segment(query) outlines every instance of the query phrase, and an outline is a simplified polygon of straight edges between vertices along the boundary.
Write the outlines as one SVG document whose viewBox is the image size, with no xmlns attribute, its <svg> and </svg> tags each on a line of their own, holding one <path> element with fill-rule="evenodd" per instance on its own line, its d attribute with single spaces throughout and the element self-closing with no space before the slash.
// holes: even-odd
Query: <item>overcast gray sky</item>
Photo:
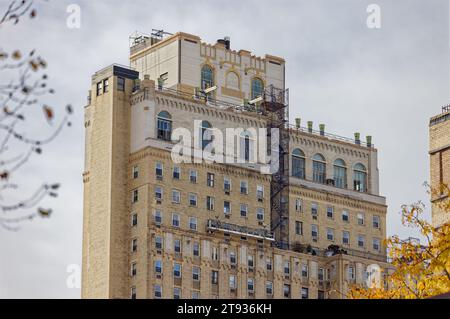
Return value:
<svg viewBox="0 0 450 319">
<path fill-rule="evenodd" d="M 52 100 L 53 105 L 73 104 L 75 109 L 74 126 L 63 133 L 45 152 L 44 156 L 31 161 L 23 171 L 22 180 L 31 186 L 38 186 L 40 180 L 61 181 L 63 186 L 57 199 L 47 202 L 56 210 L 51 219 L 24 223 L 19 233 L 0 230 L 0 298 L 22 297 L 29 298 L 79 298 L 80 289 L 66 287 L 67 266 L 81 264 L 82 202 L 82 180 L 84 143 L 83 112 L 91 74 L 112 63 L 128 64 L 128 37 L 135 29 L 148 34 L 152 28 L 161 28 L 173 33 L 182 31 L 198 35 L 206 42 L 212 42 L 226 35 L 230 36 L 232 49 L 247 49 L 258 55 L 271 54 L 284 57 L 287 62 L 287 85 L 290 89 L 290 119 L 299 116 L 305 121 L 313 120 L 315 124 L 326 123 L 327 131 L 349 137 L 356 131 L 371 135 L 379 152 L 380 188 L 389 205 L 387 223 L 388 234 L 411 235 L 410 230 L 401 228 L 399 216 L 400 204 L 420 200 L 429 203 L 422 183 L 428 180 L 428 118 L 440 112 L 440 106 L 450 103 L 449 76 L 449 5 L 447 0 L 394 0 L 389 1 L 341 0 L 275 1 L 86 1 L 51 0 L 38 6 L 38 16 L 34 21 L 24 20 L 19 25 L 0 28 L 0 49 L 9 51 L 15 48 L 28 49 L 36 48 L 49 62 L 48 74 L 57 94 Z M 68 29 L 66 7 L 73 2 L 81 7 L 81 29 Z M 381 29 L 368 29 L 366 7 L 373 2 L 381 7 Z M 2 13 L 9 0 L 0 0 Z"/>
</svg>

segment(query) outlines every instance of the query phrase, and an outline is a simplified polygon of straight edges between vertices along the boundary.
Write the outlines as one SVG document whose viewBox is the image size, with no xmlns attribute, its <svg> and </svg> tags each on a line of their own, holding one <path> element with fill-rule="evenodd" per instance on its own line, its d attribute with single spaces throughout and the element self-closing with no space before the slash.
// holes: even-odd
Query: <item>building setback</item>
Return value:
<svg viewBox="0 0 450 319">
<path fill-rule="evenodd" d="M 285 86 L 285 60 L 268 54 L 260 58 L 245 50 L 233 51 L 228 38 L 221 39 L 214 45 L 203 43 L 199 37 L 181 32 L 164 38 L 159 34 L 135 37 L 130 54 L 130 67 L 112 65 L 93 74 L 88 104 L 85 109 L 86 149 L 85 153 L 82 298 L 345 298 L 349 285 L 366 283 L 371 269 L 388 270 L 384 240 L 386 236 L 386 199 L 379 194 L 376 149 L 370 140 L 348 139 L 327 133 L 323 127 L 318 131 L 301 126 L 300 120 L 293 126 L 287 126 L 288 96 Z M 233 149 L 241 161 L 237 163 L 214 163 L 203 161 L 176 164 L 172 159 L 171 151 L 176 143 L 171 138 L 180 127 L 188 130 L 193 148 L 201 151 L 216 138 L 212 129 L 241 128 Z M 256 159 L 258 130 L 281 126 L 279 168 L 275 174 L 263 174 L 263 163 Z M 274 135 L 264 135 L 264 143 L 271 145 Z M 194 130 L 194 121 L 200 123 L 200 131 Z"/>
</svg>

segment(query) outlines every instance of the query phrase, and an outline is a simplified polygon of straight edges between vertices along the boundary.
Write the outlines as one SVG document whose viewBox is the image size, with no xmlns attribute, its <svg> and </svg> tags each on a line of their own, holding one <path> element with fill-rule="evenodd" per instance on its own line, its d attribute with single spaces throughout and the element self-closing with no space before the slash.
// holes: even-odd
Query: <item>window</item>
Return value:
<svg viewBox="0 0 450 319">
<path fill-rule="evenodd" d="M 193 266 L 192 271 L 192 279 L 195 281 L 200 281 L 200 268 L 196 266 Z"/>
<path fill-rule="evenodd" d="M 157 138 L 162 140 L 169 141 L 171 140 L 172 122 L 172 118 L 170 114 L 166 111 L 162 111 L 158 113 L 157 120 Z"/>
<path fill-rule="evenodd" d="M 267 282 L 266 283 L 266 294 L 268 295 L 272 295 L 273 293 L 273 283 L 269 281 Z"/>
<path fill-rule="evenodd" d="M 359 163 L 354 166 L 353 178 L 354 182 L 354 190 L 361 192 L 366 192 L 367 190 L 367 183 L 366 178 L 367 180 L 367 175 L 365 166 Z"/>
<path fill-rule="evenodd" d="M 232 275 L 230 275 L 229 278 L 229 288 L 232 289 L 236 289 L 236 276 Z"/>
<path fill-rule="evenodd" d="M 264 221 L 264 216 L 265 212 L 264 208 L 258 207 L 256 210 L 256 216 L 258 221 Z"/>
<path fill-rule="evenodd" d="M 240 140 L 239 157 L 240 159 L 245 162 L 249 162 L 254 160 L 253 158 L 254 142 L 251 135 L 249 131 L 245 131 L 240 134 L 239 142 Z"/>
<path fill-rule="evenodd" d="M 131 289 L 131 294 L 130 298 L 132 299 L 136 299 L 136 287 L 133 286 Z"/>
<path fill-rule="evenodd" d="M 229 201 L 224 201 L 224 213 L 225 215 L 230 214 L 231 214 L 231 205 Z"/>
<path fill-rule="evenodd" d="M 131 276 L 133 277 L 137 275 L 137 265 L 134 261 L 131 265 Z"/>
<path fill-rule="evenodd" d="M 347 180 L 346 175 L 347 177 L 347 171 L 345 162 L 341 159 L 338 159 L 334 161 L 334 167 L 333 165 L 334 171 L 334 186 L 338 187 L 339 188 L 346 188 L 347 186 Z"/>
<path fill-rule="evenodd" d="M 176 190 L 172 190 L 172 203 L 174 203 L 179 204 L 181 200 L 181 196 L 180 191 Z"/>
<path fill-rule="evenodd" d="M 334 230 L 331 228 L 327 228 L 327 240 L 332 241 L 334 241 Z"/>
<path fill-rule="evenodd" d="M 230 191 L 231 189 L 231 179 L 229 177 L 225 176 L 224 179 L 224 190 L 226 191 Z"/>
<path fill-rule="evenodd" d="M 175 287 L 174 288 L 174 299 L 180 299 L 181 297 L 181 288 Z"/>
<path fill-rule="evenodd" d="M 154 297 L 157 298 L 161 298 L 162 296 L 162 289 L 160 285 L 154 285 Z"/>
<path fill-rule="evenodd" d="M 199 299 L 200 297 L 200 292 L 197 291 L 193 291 L 192 294 L 192 299 Z"/>
<path fill-rule="evenodd" d="M 345 211 L 345 209 L 342 213 L 342 220 L 346 222 L 350 221 L 349 220 L 349 215 L 348 211 Z"/>
<path fill-rule="evenodd" d="M 139 167 L 137 166 L 133 166 L 132 173 L 133 179 L 137 179 L 139 176 Z"/>
<path fill-rule="evenodd" d="M 240 181 L 240 193 L 243 194 L 248 194 L 248 182 L 246 181 Z"/>
<path fill-rule="evenodd" d="M 376 229 L 380 228 L 380 217 L 376 215 L 374 215 L 373 218 L 373 228 L 377 228 Z"/>
<path fill-rule="evenodd" d="M 290 273 L 290 263 L 289 261 L 285 261 L 284 266 L 284 273 L 285 275 L 289 275 Z"/>
<path fill-rule="evenodd" d="M 132 242 L 131 248 L 132 252 L 136 252 L 137 250 L 137 239 L 133 239 Z"/>
<path fill-rule="evenodd" d="M 357 215 L 358 225 L 363 226 L 364 224 L 364 214 L 362 213 L 358 213 Z"/>
<path fill-rule="evenodd" d="M 296 221 L 295 224 L 295 231 L 297 235 L 303 235 L 303 223 L 300 221 Z"/>
<path fill-rule="evenodd" d="M 358 247 L 364 247 L 365 243 L 365 239 L 364 235 L 358 235 Z"/>
<path fill-rule="evenodd" d="M 175 179 L 179 180 L 181 176 L 181 171 L 180 167 L 176 166 L 174 166 L 173 169 L 173 179 Z"/>
<path fill-rule="evenodd" d="M 157 178 L 162 178 L 163 174 L 163 164 L 161 162 L 157 162 L 155 166 L 155 174 Z"/>
<path fill-rule="evenodd" d="M 235 265 L 236 263 L 236 256 L 235 252 L 230 252 L 229 259 L 230 259 L 230 263 L 231 265 Z"/>
<path fill-rule="evenodd" d="M 173 213 L 172 216 L 172 226 L 175 227 L 180 227 L 180 216 L 177 214 Z"/>
<path fill-rule="evenodd" d="M 104 79 L 103 82 L 103 92 L 106 93 L 108 92 L 109 86 L 109 81 L 108 79 Z"/>
<path fill-rule="evenodd" d="M 309 291 L 308 288 L 304 287 L 302 287 L 301 290 L 301 295 L 302 299 L 308 299 L 309 295 Z"/>
<path fill-rule="evenodd" d="M 207 173 L 207 186 L 212 187 L 214 187 L 214 174 L 210 173 Z"/>
<path fill-rule="evenodd" d="M 218 271 L 213 270 L 211 273 L 211 283 L 214 284 L 218 284 Z"/>
<path fill-rule="evenodd" d="M 200 256 L 200 246 L 199 242 L 194 242 L 193 245 L 193 256 L 198 257 Z"/>
<path fill-rule="evenodd" d="M 117 77 L 117 90 L 120 91 L 125 91 L 125 78 L 121 77 Z"/>
<path fill-rule="evenodd" d="M 240 204 L 240 216 L 243 217 L 247 217 L 248 209 L 248 208 L 247 204 Z"/>
<path fill-rule="evenodd" d="M 174 278 L 181 278 L 181 264 L 175 263 L 174 265 L 173 272 Z"/>
<path fill-rule="evenodd" d="M 252 255 L 248 255 L 248 260 L 247 262 L 248 268 L 253 269 L 254 265 L 254 259 Z"/>
<path fill-rule="evenodd" d="M 318 279 L 319 281 L 323 281 L 324 279 L 324 270 L 323 268 L 319 268 L 318 271 Z"/>
<path fill-rule="evenodd" d="M 314 224 L 312 225 L 311 226 L 311 235 L 313 238 L 314 240 L 314 238 L 317 239 L 318 235 L 318 226 Z"/>
<path fill-rule="evenodd" d="M 318 290 L 318 299 L 325 299 L 325 292 L 321 290 Z"/>
<path fill-rule="evenodd" d="M 248 292 L 253 292 L 254 290 L 254 280 L 251 278 L 250 277 L 247 281 L 247 286 Z"/>
<path fill-rule="evenodd" d="M 347 246 L 350 242 L 350 233 L 347 231 L 343 231 L 343 235 L 342 240 L 343 244 L 347 244 Z"/>
<path fill-rule="evenodd" d="M 264 87 L 263 81 L 261 79 L 257 78 L 253 78 L 251 84 L 251 98 L 252 100 L 258 97 L 261 97 L 263 93 Z"/>
<path fill-rule="evenodd" d="M 191 193 L 189 195 L 189 205 L 192 206 L 197 206 L 197 194 Z"/>
<path fill-rule="evenodd" d="M 155 248 L 159 250 L 162 249 L 163 245 L 163 241 L 162 237 L 158 236 L 156 236 L 155 239 Z"/>
<path fill-rule="evenodd" d="M 160 274 L 162 273 L 162 261 L 160 260 L 155 260 L 154 265 L 154 269 L 155 273 Z"/>
<path fill-rule="evenodd" d="M 302 264 L 301 273 L 302 273 L 302 277 L 303 277 L 307 278 L 308 276 L 308 265 L 306 264 Z"/>
<path fill-rule="evenodd" d="M 290 298 L 290 286 L 291 285 L 285 284 L 283 286 L 283 293 L 285 298 Z"/>
<path fill-rule="evenodd" d="M 271 258 L 267 258 L 266 261 L 266 270 L 268 271 L 272 271 L 272 260 Z"/>
<path fill-rule="evenodd" d="M 136 189 L 132 191 L 132 203 L 136 203 L 138 200 L 138 189 Z"/>
<path fill-rule="evenodd" d="M 332 219 L 333 219 L 333 208 L 332 206 L 328 206 L 327 209 L 327 218 Z"/>
<path fill-rule="evenodd" d="M 154 220 L 156 224 L 161 224 L 162 222 L 162 214 L 160 210 L 155 210 L 154 215 Z"/>
<path fill-rule="evenodd" d="M 131 225 L 132 227 L 137 226 L 138 217 L 137 214 L 133 213 L 135 214 L 132 214 L 131 219 Z"/>
<path fill-rule="evenodd" d="M 214 197 L 208 196 L 206 198 L 206 206 L 207 210 L 212 211 L 213 211 L 215 206 L 214 203 Z"/>
<path fill-rule="evenodd" d="M 355 271 L 353 266 L 348 266 L 347 271 L 347 279 L 350 280 L 354 280 L 355 278 Z"/>
<path fill-rule="evenodd" d="M 201 89 L 204 90 L 213 86 L 214 86 L 214 78 L 213 71 L 211 67 L 207 65 L 204 65 L 201 70 Z"/>
<path fill-rule="evenodd" d="M 201 134 L 200 138 L 202 150 L 203 150 L 211 143 L 213 139 L 212 128 L 211 124 L 207 121 L 202 121 L 201 123 L 201 127 L 200 134 Z"/>
<path fill-rule="evenodd" d="M 101 81 L 97 83 L 96 88 L 96 95 L 99 96 L 102 94 L 103 88 L 103 84 Z"/>
<path fill-rule="evenodd" d="M 160 186 L 156 186 L 155 189 L 155 198 L 161 200 L 162 200 L 162 193 L 163 195 L 162 188 Z"/>
<path fill-rule="evenodd" d="M 302 212 L 302 200 L 299 198 L 297 198 L 295 202 L 295 210 L 298 212 Z"/>
<path fill-rule="evenodd" d="M 378 251 L 380 251 L 380 240 L 376 238 L 373 238 L 373 250 Z"/>
<path fill-rule="evenodd" d="M 179 239 L 175 239 L 177 240 L 174 240 L 174 252 L 177 253 L 181 253 L 181 241 Z"/>
<path fill-rule="evenodd" d="M 261 185 L 257 185 L 257 189 L 256 194 L 258 200 L 261 201 L 263 200 L 264 196 L 264 187 Z"/>
<path fill-rule="evenodd" d="M 195 217 L 189 217 L 189 226 L 190 230 L 195 230 L 193 231 L 197 230 L 197 218 Z"/>
<path fill-rule="evenodd" d="M 190 170 L 189 173 L 189 178 L 191 183 L 197 183 L 197 171 L 195 170 Z"/>
<path fill-rule="evenodd" d="M 212 247 L 212 259 L 213 261 L 217 261 L 218 259 L 218 251 L 217 247 Z"/>
<path fill-rule="evenodd" d="M 311 213 L 313 217 L 316 216 L 317 218 L 318 212 L 318 204 L 314 202 L 311 205 Z"/>
<path fill-rule="evenodd" d="M 324 184 L 326 180 L 326 167 L 325 158 L 320 154 L 316 154 L 313 158 L 313 181 L 315 182 Z"/>
<path fill-rule="evenodd" d="M 305 179 L 305 154 L 299 149 L 294 149 L 294 150 L 292 154 L 292 176 L 295 177 L 302 179 Z"/>
</svg>

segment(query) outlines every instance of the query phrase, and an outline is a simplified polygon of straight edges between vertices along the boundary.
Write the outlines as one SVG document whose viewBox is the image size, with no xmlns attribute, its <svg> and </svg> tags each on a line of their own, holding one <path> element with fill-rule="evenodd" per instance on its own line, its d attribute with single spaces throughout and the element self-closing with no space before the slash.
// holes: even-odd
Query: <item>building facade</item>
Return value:
<svg viewBox="0 0 450 319">
<path fill-rule="evenodd" d="M 246 50 L 231 51 L 229 39 L 221 39 L 214 45 L 203 43 L 199 37 L 182 32 L 168 37 L 138 37 L 131 48 L 130 67 L 113 65 L 93 74 L 88 104 L 85 109 L 86 149 L 85 170 L 83 174 L 84 189 L 83 261 L 82 298 L 345 298 L 349 285 L 370 283 L 374 273 L 384 285 L 383 274 L 387 273 L 386 249 L 383 242 L 386 236 L 386 199 L 379 194 L 377 152 L 369 138 L 365 144 L 358 137 L 347 139 L 326 133 L 323 126 L 316 132 L 308 122 L 308 128 L 301 127 L 299 119 L 294 127 L 283 122 L 280 137 L 282 148 L 273 149 L 274 135 L 267 134 L 274 125 L 271 105 L 281 105 L 284 116 L 287 112 L 284 59 L 270 55 L 256 57 Z M 268 174 L 265 163 L 257 152 L 264 144 L 280 161 L 276 174 Z M 211 154 L 231 161 L 210 160 L 203 156 L 212 144 L 217 146 Z M 228 129 L 234 129 L 233 135 L 223 141 L 218 137 Z M 180 162 L 174 160 L 174 152 L 188 160 Z M 175 152 L 181 141 L 190 147 Z M 273 92 L 283 92 L 281 104 Z"/>
<path fill-rule="evenodd" d="M 429 143 L 430 165 L 430 185 L 432 189 L 431 199 L 432 205 L 432 221 L 434 226 L 437 227 L 450 221 L 450 214 L 445 212 L 442 206 L 449 202 L 449 190 L 444 185 L 450 188 L 450 106 L 446 106 L 442 108 L 442 113 L 431 118 L 429 126 Z"/>
</svg>

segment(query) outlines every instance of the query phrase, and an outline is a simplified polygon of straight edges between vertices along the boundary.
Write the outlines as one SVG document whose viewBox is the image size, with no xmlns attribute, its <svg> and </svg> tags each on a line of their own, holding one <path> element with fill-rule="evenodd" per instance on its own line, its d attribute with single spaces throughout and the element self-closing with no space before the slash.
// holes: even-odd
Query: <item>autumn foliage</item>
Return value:
<svg viewBox="0 0 450 319">
<path fill-rule="evenodd" d="M 424 245 L 413 241 L 403 241 L 397 236 L 390 237 L 386 241 L 389 252 L 395 271 L 387 277 L 388 283 L 388 288 L 366 288 L 359 286 L 353 286 L 347 297 L 355 299 L 365 298 L 370 299 L 403 299 L 426 298 L 450 292 L 450 222 L 435 229 L 423 216 L 425 205 L 420 202 L 412 205 L 403 205 L 401 213 L 403 226 L 417 229 L 425 240 Z M 450 200 L 439 203 L 439 208 L 450 215 Z M 450 197 L 450 189 L 444 185 L 445 193 Z"/>
</svg>

